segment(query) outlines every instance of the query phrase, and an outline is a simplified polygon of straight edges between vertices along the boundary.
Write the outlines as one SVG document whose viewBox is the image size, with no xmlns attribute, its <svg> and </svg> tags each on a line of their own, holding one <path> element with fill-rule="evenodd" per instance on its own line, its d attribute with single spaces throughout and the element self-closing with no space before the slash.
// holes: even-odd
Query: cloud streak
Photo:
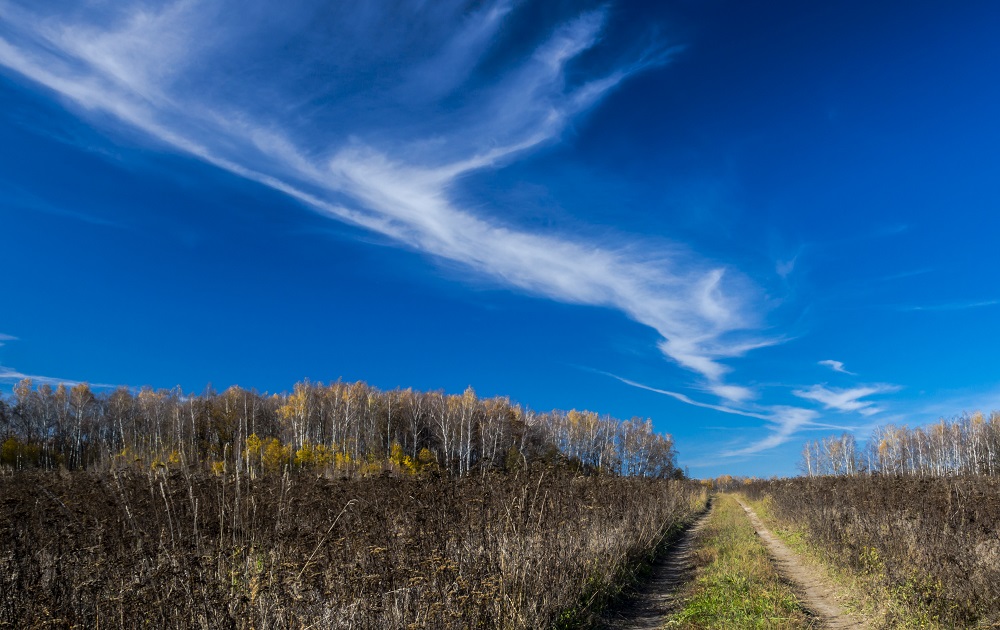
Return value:
<svg viewBox="0 0 1000 630">
<path fill-rule="evenodd" d="M 66 218 L 101 226 L 121 229 L 123 226 L 115 222 L 84 212 L 74 209 L 69 209 L 56 204 L 50 203 L 24 190 L 17 186 L 0 181 L 0 192 L 3 196 L 5 204 L 9 207 L 30 212 L 39 212 L 62 218 Z M 0 341 L 4 340 L 0 336 Z"/>
<path fill-rule="evenodd" d="M 856 375 L 856 374 L 845 369 L 843 362 L 834 360 L 822 360 L 817 363 L 820 365 L 825 366 L 836 372 L 845 374 L 850 375 Z"/>
<path fill-rule="evenodd" d="M 846 389 L 834 388 L 829 388 L 823 385 L 814 385 L 807 389 L 794 390 L 793 394 L 801 398 L 818 402 L 826 409 L 844 412 L 857 412 L 864 416 L 870 416 L 883 411 L 872 402 L 860 399 L 878 394 L 895 392 L 901 390 L 899 386 L 884 384 L 876 384 Z"/>
<path fill-rule="evenodd" d="M 598 49 L 607 23 L 607 9 L 584 12 L 553 26 L 528 52 L 504 61 L 498 74 L 477 74 L 477 67 L 492 54 L 504 18 L 515 9 L 510 2 L 495 2 L 465 16 L 461 5 L 443 4 L 437 21 L 407 2 L 400 8 L 373 4 L 368 11 L 326 17 L 320 26 L 333 32 L 310 30 L 321 5 L 306 3 L 277 15 L 269 5 L 252 3 L 245 11 L 219 3 L 185 0 L 156 8 L 137 2 L 119 4 L 109 13 L 101 8 L 39 14 L 9 2 L 1 2 L 0 65 L 55 92 L 92 117 L 112 117 L 172 148 L 284 193 L 324 216 L 371 230 L 422 253 L 461 264 L 496 283 L 563 302 L 613 308 L 659 332 L 662 354 L 706 378 L 710 390 L 725 400 L 744 400 L 752 394 L 746 388 L 725 383 L 726 360 L 776 341 L 758 337 L 760 306 L 754 285 L 736 270 L 701 258 L 679 245 L 640 252 L 634 244 L 597 242 L 570 234 L 540 234 L 508 223 L 499 216 L 457 203 L 455 193 L 469 174 L 500 167 L 558 140 L 570 121 L 589 110 L 631 76 L 669 62 L 678 49 L 662 46 L 581 74 L 581 57 Z M 271 49 L 251 49 L 251 40 L 283 42 L 309 42 L 295 66 L 276 66 Z M 425 21 L 418 45 L 412 32 L 401 31 L 409 18 Z M 447 98 L 459 86 L 474 87 L 465 102 L 454 105 Z M 330 77 L 321 85 L 308 77 L 324 72 Z M 212 19 L 224 13 L 229 16 L 253 15 L 258 18 Z M 371 67 L 385 67 L 384 77 L 371 75 Z M 415 61 L 401 64 L 404 52 Z M 385 29 L 397 37 L 379 37 Z"/>
<path fill-rule="evenodd" d="M 83 381 L 38 375 L 32 375 L 21 372 L 12 368 L 0 365 L 0 382 L 15 383 L 25 379 L 30 379 L 36 384 L 41 384 L 56 385 L 63 384 L 72 387 L 78 385 Z M 5 342 L 14 341 L 19 341 L 20 338 L 7 334 L 0 333 L 0 348 Z M 93 387 L 100 388 L 111 388 L 116 386 L 108 384 L 98 383 L 90 385 Z"/>
<path fill-rule="evenodd" d="M 0 0 L 0 67 L 56 94 L 81 116 L 183 154 L 287 195 L 317 214 L 379 234 L 401 247 L 461 266 L 479 280 L 561 302 L 614 309 L 659 333 L 657 347 L 664 356 L 700 376 L 697 388 L 722 400 L 719 405 L 610 375 L 620 381 L 698 407 L 762 421 L 771 432 L 762 439 L 725 453 L 729 457 L 752 455 L 787 442 L 797 431 L 816 426 L 817 411 L 793 407 L 752 405 L 756 391 L 728 380 L 728 360 L 783 340 L 762 335 L 765 298 L 751 280 L 732 267 L 706 259 L 678 243 L 649 244 L 641 239 L 596 239 L 575 233 L 537 232 L 510 220 L 506 208 L 468 200 L 465 184 L 472 176 L 498 170 L 560 141 L 566 130 L 634 75 L 668 64 L 681 49 L 660 44 L 628 58 L 605 47 L 610 8 L 599 8 L 563 18 L 515 53 L 499 45 L 504 25 L 519 8 L 513 1 L 488 2 L 470 12 L 462 3 L 442 1 L 430 12 L 418 2 L 366 3 L 365 10 L 309 1 L 281 7 L 253 0 L 242 3 L 183 0 L 160 6 L 132 0 L 72 9 Z M 0 367 L 0 380 L 19 380 L 27 375 Z M 855 399 L 856 411 L 873 413 L 878 408 Z M 814 388 L 801 398 L 834 400 Z M 794 258 L 778 269 L 783 277 L 793 271 Z M 842 362 L 820 362 L 846 374 Z M 32 376 L 36 381 L 56 383 L 60 379 Z"/>
<path fill-rule="evenodd" d="M 84 382 L 75 380 L 37 375 L 32 375 L 26 374 L 12 368 L 0 366 L 0 382 L 15 383 L 24 379 L 30 379 L 33 383 L 38 384 L 58 385 L 61 384 L 71 387 L 78 385 Z M 112 388 L 116 385 L 98 383 L 90 383 L 89 386 L 97 388 Z"/>
<path fill-rule="evenodd" d="M 812 428 L 830 428 L 830 426 L 816 422 L 820 415 L 814 410 L 784 405 L 763 407 L 756 410 L 741 409 L 729 406 L 701 402 L 681 393 L 649 386 L 608 372 L 598 372 L 630 386 L 664 395 L 689 405 L 735 415 L 763 420 L 770 432 L 764 437 L 741 447 L 721 451 L 717 456 L 725 458 L 733 458 L 750 456 L 776 447 L 788 442 L 800 431 Z"/>
<path fill-rule="evenodd" d="M 936 312 L 953 311 L 973 309 L 997 305 L 1000 304 L 1000 300 L 996 299 L 990 300 L 958 302 L 931 305 L 903 306 L 898 309 L 904 312 Z"/>
<path fill-rule="evenodd" d="M 603 374 L 630 386 L 667 396 L 674 399 L 689 405 L 713 410 L 725 413 L 764 420 L 771 420 L 771 416 L 750 411 L 746 411 L 727 406 L 701 402 L 697 401 L 682 393 L 662 389 L 650 386 L 607 372 L 597 371 L 598 373 Z"/>
<path fill-rule="evenodd" d="M 815 421 L 819 414 L 813 410 L 787 406 L 776 406 L 771 408 L 768 419 L 771 430 L 770 434 L 759 440 L 755 441 L 744 447 L 723 451 L 720 456 L 729 458 L 750 456 L 779 446 L 791 440 L 796 433 L 815 425 Z"/>
</svg>

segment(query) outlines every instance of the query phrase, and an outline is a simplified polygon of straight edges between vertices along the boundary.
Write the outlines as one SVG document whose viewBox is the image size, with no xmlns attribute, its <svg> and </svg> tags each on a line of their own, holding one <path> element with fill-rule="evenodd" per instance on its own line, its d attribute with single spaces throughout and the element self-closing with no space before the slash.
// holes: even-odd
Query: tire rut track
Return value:
<svg viewBox="0 0 1000 630">
<path fill-rule="evenodd" d="M 690 580 L 694 571 L 693 553 L 696 548 L 698 535 L 706 523 L 713 508 L 711 506 L 691 524 L 659 559 L 653 562 L 651 575 L 637 590 L 629 600 L 606 615 L 598 627 L 603 630 L 654 630 L 662 627 L 668 615 L 676 610 L 681 604 L 680 587 Z"/>
<path fill-rule="evenodd" d="M 800 557 L 764 526 L 762 522 L 753 510 L 743 500 L 736 498 L 743 509 L 758 535 L 768 549 L 780 574 L 793 584 L 802 604 L 816 619 L 822 628 L 833 630 L 866 628 L 866 626 L 846 613 L 834 599 L 830 585 L 813 569 L 803 564 Z"/>
</svg>

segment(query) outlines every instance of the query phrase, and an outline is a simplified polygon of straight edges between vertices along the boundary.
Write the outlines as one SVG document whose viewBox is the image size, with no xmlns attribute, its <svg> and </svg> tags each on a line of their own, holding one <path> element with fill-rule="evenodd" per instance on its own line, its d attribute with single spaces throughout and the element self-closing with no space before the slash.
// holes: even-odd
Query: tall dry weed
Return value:
<svg viewBox="0 0 1000 630">
<path fill-rule="evenodd" d="M 684 482 L 604 477 L 582 477 L 551 470 L 528 474 L 419 479 L 380 477 L 337 481 L 303 474 L 253 478 L 160 471 L 155 473 L 19 473 L 0 476 L 0 626 L 235 628 L 535 628 L 586 623 L 629 571 L 676 525 L 697 510 L 704 498 L 702 489 Z"/>
</svg>

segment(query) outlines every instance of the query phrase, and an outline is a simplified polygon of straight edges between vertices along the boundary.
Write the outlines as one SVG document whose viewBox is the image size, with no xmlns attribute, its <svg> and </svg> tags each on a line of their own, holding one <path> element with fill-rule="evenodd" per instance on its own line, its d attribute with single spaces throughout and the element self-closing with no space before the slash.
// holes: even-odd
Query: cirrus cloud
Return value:
<svg viewBox="0 0 1000 630">
<path fill-rule="evenodd" d="M 850 375 L 856 375 L 856 374 L 845 369 L 843 362 L 834 360 L 822 360 L 817 363 L 820 365 L 828 367 L 834 371 L 837 372 Z"/>
<path fill-rule="evenodd" d="M 792 391 L 795 395 L 801 398 L 818 402 L 827 409 L 845 412 L 856 412 L 868 417 L 882 411 L 874 402 L 860 399 L 879 394 L 896 392 L 902 389 L 898 386 L 886 384 L 876 384 L 845 389 L 835 388 L 829 388 L 823 385 L 814 385 L 806 389 L 800 389 Z"/>
<path fill-rule="evenodd" d="M 700 257 L 679 244 L 647 250 L 630 242 L 598 241 L 576 234 L 538 233 L 504 221 L 501 210 L 462 205 L 454 194 L 468 174 L 500 168 L 558 140 L 570 122 L 590 110 L 631 76 L 668 63 L 680 49 L 660 43 L 628 55 L 599 50 L 608 22 L 608 7 L 585 11 L 550 26 L 529 50 L 496 62 L 501 23 L 516 7 L 508 2 L 493 2 L 471 11 L 462 3 L 446 2 L 427 12 L 420 3 L 368 3 L 363 11 L 308 2 L 287 6 L 183 0 L 163 5 L 136 1 L 75 7 L 1 2 L 0 65 L 60 95 L 94 120 L 110 116 L 170 148 L 286 194 L 317 213 L 379 233 L 410 249 L 461 265 L 492 282 L 559 301 L 616 309 L 659 333 L 662 354 L 706 379 L 709 389 L 727 401 L 749 399 L 749 389 L 724 382 L 725 360 L 777 341 L 757 336 L 763 308 L 754 284 L 736 269 Z M 290 40 L 302 48 L 294 58 L 278 53 Z M 581 59 L 598 51 L 604 61 L 584 66 Z M 501 71 L 476 72 L 490 58 Z M 459 85 L 469 88 L 457 102 L 449 97 Z"/>
</svg>

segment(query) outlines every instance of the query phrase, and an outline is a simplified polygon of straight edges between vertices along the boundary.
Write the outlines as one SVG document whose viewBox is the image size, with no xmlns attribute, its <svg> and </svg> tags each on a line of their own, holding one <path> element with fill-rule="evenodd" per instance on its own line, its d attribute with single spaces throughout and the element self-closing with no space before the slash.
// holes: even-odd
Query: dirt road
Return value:
<svg viewBox="0 0 1000 630">
<path fill-rule="evenodd" d="M 863 628 L 867 627 L 850 616 L 838 605 L 832 594 L 832 589 L 814 569 L 805 565 L 800 558 L 779 539 L 765 527 L 754 511 L 741 500 L 737 499 L 760 537 L 767 547 L 783 577 L 793 583 L 802 604 L 821 623 L 820 627 L 833 630 Z"/>
<path fill-rule="evenodd" d="M 698 534 L 708 519 L 709 511 L 705 511 L 681 536 L 662 557 L 653 564 L 651 576 L 640 588 L 632 599 L 606 615 L 600 627 L 605 630 L 654 630 L 662 627 L 667 615 L 675 610 L 681 603 L 678 598 L 680 587 L 690 578 L 694 568 L 692 554 L 696 546 Z"/>
</svg>

